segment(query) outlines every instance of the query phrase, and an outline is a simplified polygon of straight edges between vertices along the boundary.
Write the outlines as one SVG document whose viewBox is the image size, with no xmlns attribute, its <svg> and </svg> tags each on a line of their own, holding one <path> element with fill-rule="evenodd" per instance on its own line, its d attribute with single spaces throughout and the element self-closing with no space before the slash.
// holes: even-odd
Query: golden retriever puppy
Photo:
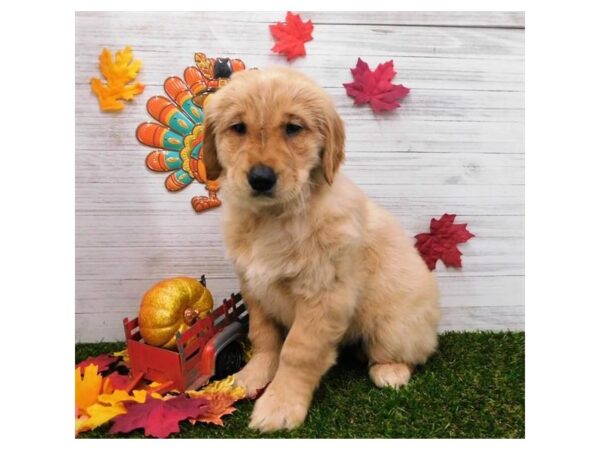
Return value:
<svg viewBox="0 0 600 450">
<path fill-rule="evenodd" d="M 203 156 L 210 179 L 220 178 L 224 202 L 224 237 L 228 254 L 237 272 L 250 317 L 249 333 L 253 348 L 252 360 L 236 375 L 236 382 L 252 395 L 270 383 L 255 405 L 249 425 L 264 432 L 294 428 L 303 423 L 315 389 L 323 375 L 335 362 L 339 344 L 360 342 L 369 361 L 369 376 L 378 387 L 400 387 L 408 382 L 414 366 L 425 362 L 436 348 L 439 316 L 438 291 L 435 279 L 393 216 L 368 199 L 362 191 L 338 170 L 344 159 L 345 129 L 331 99 L 313 81 L 295 70 L 282 69 L 250 70 L 234 74 L 230 83 L 217 92 L 206 109 Z"/>
</svg>

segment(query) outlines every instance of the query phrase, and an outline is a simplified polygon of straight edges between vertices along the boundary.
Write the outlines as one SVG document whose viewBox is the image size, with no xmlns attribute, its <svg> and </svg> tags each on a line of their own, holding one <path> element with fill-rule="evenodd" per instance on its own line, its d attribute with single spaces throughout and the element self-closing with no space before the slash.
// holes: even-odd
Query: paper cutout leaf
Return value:
<svg viewBox="0 0 600 450">
<path fill-rule="evenodd" d="M 286 16 L 286 23 L 278 22 L 277 24 L 269 26 L 270 31 L 276 42 L 271 51 L 281 54 L 286 55 L 289 61 L 298 57 L 306 55 L 304 43 L 312 40 L 312 32 L 314 27 L 311 20 L 303 23 L 299 14 L 295 14 L 288 12 Z"/>
<path fill-rule="evenodd" d="M 235 386 L 235 377 L 231 375 L 223 379 L 215 381 L 209 384 L 199 391 L 186 391 L 187 394 L 193 397 L 199 397 L 205 395 L 219 393 L 225 393 L 237 399 L 241 399 L 246 397 L 246 393 L 243 387 Z"/>
<path fill-rule="evenodd" d="M 192 399 L 182 395 L 165 401 L 156 399 L 151 397 L 147 399 L 145 403 L 140 403 L 130 402 L 126 403 L 127 413 L 122 415 L 116 416 L 114 423 L 109 432 L 112 433 L 122 432 L 126 433 L 138 428 L 143 428 L 145 436 L 152 436 L 162 438 L 179 431 L 179 422 L 186 419 L 198 417 L 204 413 L 209 409 L 208 401 L 201 398 Z"/>
<path fill-rule="evenodd" d="M 354 81 L 350 83 L 343 84 L 346 90 L 348 96 L 353 97 L 355 104 L 362 104 L 369 103 L 375 112 L 389 111 L 400 107 L 400 102 L 411 90 L 400 84 L 396 85 L 390 82 L 396 73 L 393 64 L 393 60 L 378 65 L 375 71 L 371 71 L 367 63 L 359 58 L 355 68 L 351 70 Z"/>
<path fill-rule="evenodd" d="M 140 403 L 146 402 L 147 392 L 142 390 L 137 390 L 133 391 L 133 395 L 129 395 L 125 390 L 116 390 L 110 394 L 103 394 L 98 396 L 97 402 L 87 408 L 85 416 L 86 419 L 78 423 L 76 419 L 76 433 L 83 431 L 91 430 L 106 423 L 118 415 L 125 414 L 127 410 L 124 405 L 124 402 L 129 401 Z"/>
<path fill-rule="evenodd" d="M 88 415 L 84 416 L 86 419 L 79 423 L 76 421 L 76 433 L 92 430 L 104 424 L 118 416 L 126 413 L 126 408 L 120 403 L 112 405 L 105 405 L 100 403 L 96 403 L 87 408 Z"/>
<path fill-rule="evenodd" d="M 98 98 L 99 104 L 102 111 L 118 111 L 124 109 L 124 103 L 120 100 L 131 101 L 134 96 L 142 93 L 145 86 L 141 83 L 134 83 L 142 64 L 140 60 L 134 60 L 131 47 L 127 46 L 123 50 L 117 51 L 114 60 L 111 50 L 104 48 L 99 58 L 99 66 L 101 74 L 105 77 L 105 81 L 98 78 L 93 78 L 90 80 L 91 88 Z"/>
<path fill-rule="evenodd" d="M 76 365 L 75 367 L 84 369 L 91 364 L 98 366 L 98 371 L 102 372 L 110 367 L 109 366 L 119 359 L 117 357 L 105 354 L 102 354 L 94 357 L 90 357 Z"/>
<path fill-rule="evenodd" d="M 122 375 L 117 372 L 113 372 L 106 377 L 110 382 L 115 390 L 125 390 L 131 382 L 131 378 L 127 375 Z"/>
<path fill-rule="evenodd" d="M 87 415 L 79 415 L 81 416 L 76 416 L 75 421 L 75 433 L 76 435 L 80 433 L 81 432 L 90 430 L 90 429 L 86 424 L 86 423 L 89 418 Z"/>
<path fill-rule="evenodd" d="M 127 366 L 129 362 L 129 357 L 127 348 L 124 349 L 124 350 L 117 352 L 112 353 L 111 355 L 117 357 L 117 358 L 121 358 L 123 363 Z"/>
<path fill-rule="evenodd" d="M 466 230 L 467 224 L 454 224 L 456 215 L 452 214 L 445 214 L 439 219 L 432 218 L 430 225 L 430 233 L 422 233 L 415 236 L 417 240 L 415 245 L 430 270 L 434 270 L 438 259 L 441 259 L 447 267 L 462 267 L 461 254 L 456 245 L 465 242 L 476 235 Z"/>
<path fill-rule="evenodd" d="M 100 395 L 98 398 L 98 402 L 110 405 L 116 405 L 116 404 L 130 401 L 134 401 L 138 403 L 145 403 L 147 396 L 147 392 L 144 390 L 133 390 L 132 395 L 127 392 L 123 390 L 115 390 L 113 393 Z"/>
<path fill-rule="evenodd" d="M 215 393 L 205 394 L 199 397 L 206 400 L 209 406 L 207 410 L 197 417 L 189 420 L 193 425 L 197 422 L 209 423 L 220 426 L 224 426 L 222 419 L 223 416 L 233 413 L 237 409 L 232 406 L 238 399 L 230 394 L 221 392 L 219 393 Z"/>
<path fill-rule="evenodd" d="M 75 369 L 75 396 L 76 408 L 83 413 L 86 409 L 97 401 L 98 396 L 102 393 L 103 379 L 98 373 L 98 366 L 91 364 L 83 369 L 79 367 Z"/>
</svg>

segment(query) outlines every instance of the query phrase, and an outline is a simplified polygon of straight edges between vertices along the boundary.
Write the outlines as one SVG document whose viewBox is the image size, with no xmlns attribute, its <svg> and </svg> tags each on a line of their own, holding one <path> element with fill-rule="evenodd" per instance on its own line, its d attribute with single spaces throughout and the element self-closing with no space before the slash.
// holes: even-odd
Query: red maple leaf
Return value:
<svg viewBox="0 0 600 450">
<path fill-rule="evenodd" d="M 83 371 L 83 369 L 91 364 L 98 366 L 98 372 L 101 372 L 105 370 L 112 364 L 118 360 L 118 358 L 110 355 L 102 354 L 97 356 L 88 358 L 80 363 L 76 364 L 75 368 L 80 367 Z"/>
<path fill-rule="evenodd" d="M 457 244 L 467 242 L 470 238 L 475 236 L 466 229 L 467 224 L 454 224 L 455 215 L 451 214 L 445 214 L 438 220 L 432 218 L 430 226 L 430 233 L 422 233 L 415 236 L 417 240 L 415 245 L 418 250 L 425 261 L 430 270 L 435 270 L 437 259 L 441 259 L 447 267 L 462 267 L 461 257 L 462 253 L 457 249 Z"/>
<path fill-rule="evenodd" d="M 302 22 L 299 14 L 295 15 L 289 11 L 286 16 L 286 23 L 278 22 L 277 24 L 269 26 L 271 34 L 275 38 L 276 43 L 271 50 L 276 53 L 283 54 L 287 56 L 288 61 L 298 57 L 306 55 L 304 43 L 313 39 L 312 38 L 313 25 L 310 19 L 306 22 Z"/>
<path fill-rule="evenodd" d="M 353 97 L 355 104 L 362 104 L 369 103 L 375 112 L 387 111 L 398 108 L 400 105 L 398 101 L 404 98 L 411 90 L 400 84 L 396 85 L 390 82 L 395 75 L 393 60 L 378 65 L 375 71 L 371 71 L 367 63 L 366 63 L 359 58 L 355 68 L 351 70 L 354 81 L 350 83 L 343 84 L 346 90 L 348 96 Z"/>
<path fill-rule="evenodd" d="M 132 380 L 132 378 L 127 375 L 122 375 L 117 372 L 113 372 L 106 377 L 111 383 L 114 389 L 119 390 L 124 390 L 128 387 Z"/>
<path fill-rule="evenodd" d="M 147 436 L 154 436 L 160 438 L 168 437 L 171 433 L 179 432 L 179 422 L 186 419 L 198 417 L 208 410 L 209 404 L 207 400 L 201 398 L 191 399 L 182 394 L 174 398 L 167 400 L 161 400 L 151 397 L 147 398 L 146 403 L 126 402 L 127 413 L 115 417 L 114 423 L 109 432 L 113 434 L 118 432 L 122 432 L 126 433 L 138 428 L 144 428 L 144 434 Z"/>
</svg>

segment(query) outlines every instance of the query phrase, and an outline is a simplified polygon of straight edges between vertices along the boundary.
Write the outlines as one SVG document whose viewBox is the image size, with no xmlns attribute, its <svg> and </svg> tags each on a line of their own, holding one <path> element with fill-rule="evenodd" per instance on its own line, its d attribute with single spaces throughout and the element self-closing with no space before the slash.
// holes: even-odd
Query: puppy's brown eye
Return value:
<svg viewBox="0 0 600 450">
<path fill-rule="evenodd" d="M 293 136 L 299 133 L 303 128 L 302 126 L 292 123 L 288 123 L 285 128 L 287 136 Z"/>
<path fill-rule="evenodd" d="M 242 121 L 231 126 L 231 129 L 237 133 L 237 134 L 242 135 L 246 133 L 246 126 Z"/>
</svg>

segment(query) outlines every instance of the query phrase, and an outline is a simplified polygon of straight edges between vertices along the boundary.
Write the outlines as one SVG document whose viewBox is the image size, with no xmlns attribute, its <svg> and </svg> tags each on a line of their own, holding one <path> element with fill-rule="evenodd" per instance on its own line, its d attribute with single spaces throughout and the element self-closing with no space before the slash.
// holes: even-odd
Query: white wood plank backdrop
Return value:
<svg viewBox="0 0 600 450">
<path fill-rule="evenodd" d="M 436 270 L 442 288 L 443 329 L 524 329 L 524 14 L 517 12 L 486 13 L 384 12 L 305 12 L 302 18 L 314 20 L 314 40 L 306 44 L 308 55 L 289 64 L 311 75 L 332 95 L 346 123 L 348 139 L 346 171 L 374 199 L 392 211 L 411 235 L 428 230 L 429 220 L 446 212 L 456 214 L 477 237 L 459 247 L 463 253 L 463 270 L 447 269 L 440 262 Z M 284 19 L 284 12 L 220 13 L 76 13 L 76 341 L 122 340 L 121 318 L 135 315 L 143 292 L 159 279 L 179 274 L 198 275 L 205 272 L 214 295 L 220 299 L 239 288 L 231 267 L 225 259 L 219 225 L 220 209 L 197 215 L 190 208 L 189 198 L 205 190 L 196 184 L 179 193 L 168 193 L 163 186 L 164 176 L 147 171 L 143 163 L 149 149 L 137 143 L 133 132 L 139 122 L 146 121 L 145 100 L 161 91 L 166 76 L 180 75 L 198 50 L 213 56 L 241 57 L 251 68 L 288 64 L 285 58 L 272 54 L 268 24 Z M 114 50 L 131 44 L 144 65 L 140 78 L 147 90 L 118 114 L 101 113 L 89 86 L 89 79 L 98 74 L 97 58 L 104 46 Z M 375 116 L 368 107 L 355 107 L 343 88 L 359 56 L 373 66 L 393 58 L 398 74 L 395 80 L 413 89 L 397 113 Z"/>
</svg>

